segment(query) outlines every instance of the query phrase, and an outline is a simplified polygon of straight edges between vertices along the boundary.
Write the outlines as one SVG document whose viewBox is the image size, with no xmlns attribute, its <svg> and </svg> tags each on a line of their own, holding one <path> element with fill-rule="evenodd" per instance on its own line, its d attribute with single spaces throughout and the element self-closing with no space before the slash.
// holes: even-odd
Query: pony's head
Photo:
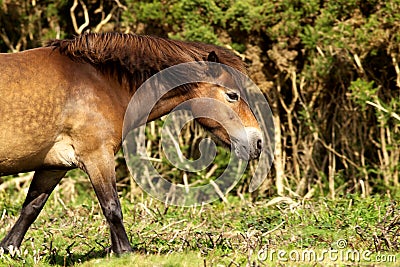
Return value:
<svg viewBox="0 0 400 267">
<path fill-rule="evenodd" d="M 192 98 L 197 100 L 190 102 L 190 109 L 197 121 L 201 125 L 223 143 L 228 146 L 232 145 L 237 156 L 242 159 L 255 159 L 259 157 L 262 150 L 263 142 L 263 136 L 258 122 L 254 114 L 247 103 L 241 77 L 246 75 L 236 75 L 240 72 L 232 72 L 230 67 L 220 64 L 217 54 L 214 51 L 208 54 L 207 63 L 207 75 L 211 77 L 214 82 L 209 82 L 199 83 L 197 87 L 192 91 Z"/>
</svg>

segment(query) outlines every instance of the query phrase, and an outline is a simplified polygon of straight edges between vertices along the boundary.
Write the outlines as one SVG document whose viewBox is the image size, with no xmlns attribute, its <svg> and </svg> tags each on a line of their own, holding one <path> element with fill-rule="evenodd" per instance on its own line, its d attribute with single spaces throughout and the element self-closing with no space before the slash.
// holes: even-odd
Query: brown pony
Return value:
<svg viewBox="0 0 400 267">
<path fill-rule="evenodd" d="M 19 247 L 28 229 L 39 214 L 50 194 L 69 169 L 80 168 L 88 174 L 110 228 L 112 245 L 111 249 L 117 253 L 132 251 L 123 225 L 122 214 L 116 188 L 114 156 L 121 146 L 124 115 L 130 100 L 138 87 L 152 75 L 168 67 L 184 62 L 205 61 L 219 62 L 244 72 L 245 68 L 242 61 L 225 49 L 211 45 L 170 40 L 154 37 L 114 33 L 94 34 L 88 33 L 69 40 L 56 40 L 49 42 L 47 47 L 38 48 L 14 54 L 0 54 L 0 176 L 30 171 L 35 171 L 30 187 L 19 218 L 13 227 L 0 244 L 6 251 L 9 246 Z M 197 83 L 184 90 L 177 88 L 161 98 L 150 114 L 148 121 L 153 120 L 168 113 L 179 104 L 189 99 L 206 97 L 216 99 L 231 107 L 241 120 L 246 130 L 236 133 L 235 144 L 242 147 L 239 157 L 256 158 L 261 154 L 262 138 L 260 128 L 251 110 L 241 97 L 239 89 L 225 87 L 207 83 Z M 229 136 L 222 126 L 214 120 L 204 118 L 197 120 L 226 145 L 232 144 Z M 217 111 L 219 107 L 206 107 Z M 193 106 L 193 110 L 205 107 Z"/>
</svg>

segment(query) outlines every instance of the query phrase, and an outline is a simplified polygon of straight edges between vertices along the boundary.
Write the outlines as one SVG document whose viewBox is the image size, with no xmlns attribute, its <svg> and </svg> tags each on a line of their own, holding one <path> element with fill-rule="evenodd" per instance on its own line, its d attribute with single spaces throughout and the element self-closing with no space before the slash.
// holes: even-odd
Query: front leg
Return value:
<svg viewBox="0 0 400 267">
<path fill-rule="evenodd" d="M 112 244 L 111 248 L 113 252 L 120 254 L 132 251 L 123 223 L 123 219 L 121 207 L 118 197 L 116 186 L 115 164 L 113 150 L 111 149 L 100 149 L 82 158 L 83 169 L 88 174 L 104 214 L 110 227 L 110 231 Z"/>
</svg>

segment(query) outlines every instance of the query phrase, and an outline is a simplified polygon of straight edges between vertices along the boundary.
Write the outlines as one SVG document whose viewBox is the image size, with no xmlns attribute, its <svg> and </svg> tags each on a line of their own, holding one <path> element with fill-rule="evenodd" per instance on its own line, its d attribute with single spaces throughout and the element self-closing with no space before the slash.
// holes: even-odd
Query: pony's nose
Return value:
<svg viewBox="0 0 400 267">
<path fill-rule="evenodd" d="M 257 141 L 256 146 L 258 155 L 259 154 L 261 153 L 263 144 L 262 145 L 262 140 L 260 137 Z"/>
<path fill-rule="evenodd" d="M 262 151 L 263 145 L 263 141 L 262 134 L 259 129 L 251 127 L 248 128 L 246 128 L 246 131 L 248 139 L 248 147 L 249 145 L 248 152 L 251 160 L 252 159 L 258 159 Z"/>
<path fill-rule="evenodd" d="M 243 131 L 236 135 L 236 139 L 234 141 L 235 151 L 238 157 L 245 160 L 251 160 L 259 158 L 261 154 L 264 142 L 261 131 L 259 129 L 252 127 L 246 127 L 244 134 Z"/>
</svg>

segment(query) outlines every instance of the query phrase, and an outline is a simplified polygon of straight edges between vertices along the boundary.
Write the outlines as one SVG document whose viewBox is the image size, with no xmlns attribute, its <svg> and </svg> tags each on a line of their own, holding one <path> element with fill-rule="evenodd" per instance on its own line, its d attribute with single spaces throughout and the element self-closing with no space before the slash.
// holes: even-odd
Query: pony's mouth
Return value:
<svg viewBox="0 0 400 267">
<path fill-rule="evenodd" d="M 226 131 L 223 135 L 220 131 L 215 131 L 216 129 L 206 127 L 202 125 L 205 130 L 210 133 L 211 137 L 216 143 L 221 145 L 228 149 L 232 147 L 236 156 L 240 159 L 248 161 L 249 160 L 258 159 L 261 154 L 263 146 L 263 139 L 261 131 L 259 129 L 252 127 L 245 127 L 243 132 L 243 128 L 239 131 L 232 133 L 232 135 L 227 135 Z"/>
</svg>

